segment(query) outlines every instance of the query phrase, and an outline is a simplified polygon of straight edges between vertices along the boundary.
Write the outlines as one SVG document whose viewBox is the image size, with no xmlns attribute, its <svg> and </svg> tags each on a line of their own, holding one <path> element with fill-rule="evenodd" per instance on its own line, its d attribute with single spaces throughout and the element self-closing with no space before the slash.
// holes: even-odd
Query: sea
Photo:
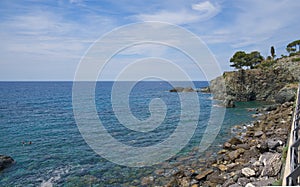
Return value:
<svg viewBox="0 0 300 187">
<path fill-rule="evenodd" d="M 218 135 L 205 152 L 197 152 L 197 147 L 201 141 L 211 117 L 218 118 L 218 116 L 210 116 L 212 108 L 222 108 L 220 101 L 212 100 L 212 94 L 196 92 L 199 100 L 200 114 L 195 114 L 197 119 L 194 133 L 186 145 L 176 154 L 170 158 L 154 165 L 139 167 L 134 167 L 117 164 L 103 155 L 97 153 L 87 143 L 81 133 L 74 115 L 72 95 L 73 82 L 0 82 L 0 154 L 12 156 L 16 162 L 10 167 L 0 172 L 0 186 L 123 186 L 138 185 L 142 178 L 151 175 L 164 164 L 168 164 L 187 156 L 201 157 L 214 156 L 224 141 L 233 136 L 232 127 L 236 125 L 249 124 L 253 121 L 252 114 L 256 111 L 252 108 L 260 107 L 264 104 L 257 102 L 245 102 L 237 103 L 237 107 L 225 109 L 225 114 Z M 97 82 L 95 88 L 95 106 L 98 116 L 108 133 L 118 141 L 126 145 L 140 148 L 159 144 L 172 135 L 180 122 L 181 104 L 179 93 L 169 92 L 172 87 L 170 83 L 162 81 L 143 81 L 136 83 L 128 96 L 131 115 L 140 120 L 146 120 L 152 115 L 149 106 L 153 99 L 160 98 L 165 104 L 165 116 L 162 122 L 155 128 L 146 132 L 138 132 L 124 126 L 117 117 L 112 102 L 112 89 L 115 82 Z M 208 86 L 208 82 L 202 81 L 197 81 L 192 83 L 194 88 L 200 88 Z M 195 115 L 190 117 L 195 120 Z"/>
</svg>

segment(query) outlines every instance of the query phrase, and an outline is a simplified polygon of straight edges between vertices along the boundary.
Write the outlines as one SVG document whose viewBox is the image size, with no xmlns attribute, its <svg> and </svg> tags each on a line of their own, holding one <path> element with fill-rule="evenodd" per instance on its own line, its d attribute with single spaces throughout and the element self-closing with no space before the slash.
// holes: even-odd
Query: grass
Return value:
<svg viewBox="0 0 300 187">
<path fill-rule="evenodd" d="M 272 183 L 272 186 L 282 186 L 282 179 L 278 179 L 280 180 L 276 180 L 276 181 Z"/>
</svg>

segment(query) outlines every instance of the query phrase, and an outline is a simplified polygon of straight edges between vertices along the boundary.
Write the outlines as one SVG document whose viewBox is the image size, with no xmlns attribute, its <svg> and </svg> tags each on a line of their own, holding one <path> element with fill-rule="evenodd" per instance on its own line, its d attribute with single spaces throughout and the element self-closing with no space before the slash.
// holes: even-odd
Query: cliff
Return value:
<svg viewBox="0 0 300 187">
<path fill-rule="evenodd" d="M 294 100 L 299 80 L 300 80 L 300 58 L 299 54 L 298 56 L 288 57 L 284 57 L 276 60 L 274 64 L 268 67 L 261 67 L 254 69 L 241 70 L 230 72 L 225 72 L 222 76 L 218 77 L 210 82 L 210 90 L 214 95 L 214 99 L 224 100 L 241 101 L 251 101 L 255 100 L 264 101 L 274 101 L 278 103 L 282 103 Z"/>
</svg>

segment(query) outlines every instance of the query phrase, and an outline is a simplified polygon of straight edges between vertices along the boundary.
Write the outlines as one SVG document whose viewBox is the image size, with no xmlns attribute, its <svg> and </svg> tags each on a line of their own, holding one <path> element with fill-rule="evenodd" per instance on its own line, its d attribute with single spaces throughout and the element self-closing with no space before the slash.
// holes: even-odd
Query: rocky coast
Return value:
<svg viewBox="0 0 300 187">
<path fill-rule="evenodd" d="M 187 157 L 177 159 L 175 163 L 164 163 L 153 175 L 143 178 L 140 183 L 144 186 L 164 186 L 168 187 L 179 186 L 187 187 L 210 186 L 234 187 L 243 186 L 251 187 L 256 186 L 281 185 L 282 181 L 282 176 L 288 147 L 287 142 L 292 121 L 294 102 L 296 98 L 296 93 L 300 79 L 300 55 L 296 55 L 289 57 L 278 58 L 271 66 L 252 69 L 241 69 L 237 71 L 230 72 L 226 72 L 221 76 L 211 81 L 209 87 L 200 89 L 201 92 L 212 92 L 214 99 L 222 100 L 226 107 L 235 107 L 235 102 L 260 101 L 267 101 L 275 103 L 263 109 L 256 109 L 255 119 L 252 125 L 240 125 L 235 127 L 236 134 L 228 139 L 217 152 L 217 154 L 209 154 L 203 157 L 196 156 L 197 149 Z M 195 90 L 180 88 L 181 89 L 174 88 L 171 92 L 186 92 Z"/>
<path fill-rule="evenodd" d="M 206 158 L 196 158 L 192 156 L 181 158 L 175 165 L 167 164 L 163 165 L 161 169 L 156 170 L 153 175 L 143 178 L 140 183 L 144 186 L 164 186 L 169 187 L 178 186 L 191 187 L 206 186 L 217 186 L 232 187 L 245 186 L 249 187 L 256 186 L 280 185 L 286 156 L 288 136 L 292 119 L 294 102 L 287 102 L 281 105 L 276 105 L 259 110 L 261 115 L 249 126 L 244 125 L 236 126 L 237 133 L 231 138 L 223 144 L 222 148 L 218 151 L 217 156 L 209 156 Z"/>
</svg>

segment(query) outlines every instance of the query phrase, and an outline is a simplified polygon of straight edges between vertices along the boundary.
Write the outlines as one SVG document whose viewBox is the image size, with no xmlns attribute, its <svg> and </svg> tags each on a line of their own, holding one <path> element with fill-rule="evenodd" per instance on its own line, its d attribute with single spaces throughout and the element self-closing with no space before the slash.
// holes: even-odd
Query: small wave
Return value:
<svg viewBox="0 0 300 187">
<path fill-rule="evenodd" d="M 211 106 L 216 107 L 220 108 L 223 107 L 222 105 L 218 104 L 214 104 Z"/>
<path fill-rule="evenodd" d="M 55 183 L 59 181 L 61 178 L 61 176 L 66 174 L 70 172 L 71 167 L 69 166 L 61 168 L 60 168 L 53 170 L 52 169 L 49 173 L 48 171 L 48 176 L 52 176 L 47 180 L 44 180 L 44 178 L 40 186 L 41 187 L 53 187 Z"/>
</svg>

